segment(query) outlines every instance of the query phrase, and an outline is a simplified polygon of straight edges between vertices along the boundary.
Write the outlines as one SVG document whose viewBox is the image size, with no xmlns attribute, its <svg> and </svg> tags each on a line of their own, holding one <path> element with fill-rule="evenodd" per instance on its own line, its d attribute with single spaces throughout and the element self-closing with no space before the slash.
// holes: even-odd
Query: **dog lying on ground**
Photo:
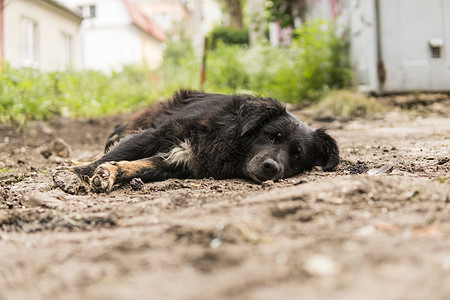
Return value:
<svg viewBox="0 0 450 300">
<path fill-rule="evenodd" d="M 300 121 L 280 103 L 274 99 L 243 95 L 220 95 L 188 90 L 181 90 L 173 95 L 169 100 L 150 107 L 136 114 L 128 123 L 116 127 L 107 140 L 104 154 L 100 159 L 85 165 L 70 167 L 70 171 L 75 173 L 81 178 L 88 179 L 93 192 L 109 192 L 115 184 L 127 182 L 134 178 L 141 178 L 144 182 L 164 180 L 170 178 L 205 178 L 212 177 L 216 179 L 235 178 L 247 178 L 259 183 L 268 180 L 277 180 L 298 174 L 315 166 L 322 166 L 324 171 L 332 170 L 339 163 L 339 151 L 334 139 L 327 134 L 324 129 L 313 130 Z"/>
</svg>

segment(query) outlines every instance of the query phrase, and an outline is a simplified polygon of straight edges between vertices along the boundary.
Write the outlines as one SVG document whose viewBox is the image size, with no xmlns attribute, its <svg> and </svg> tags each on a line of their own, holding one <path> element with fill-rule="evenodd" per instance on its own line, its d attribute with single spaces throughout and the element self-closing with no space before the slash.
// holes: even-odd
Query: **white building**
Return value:
<svg viewBox="0 0 450 300">
<path fill-rule="evenodd" d="M 124 65 L 146 65 L 152 68 L 156 68 L 162 63 L 163 57 L 163 44 L 166 40 L 166 35 L 158 26 L 147 17 L 143 13 L 136 5 L 127 0 L 65 0 L 65 3 L 69 3 L 81 8 L 84 19 L 82 23 L 80 33 L 81 33 L 83 49 L 83 64 L 85 69 L 89 69 L 100 70 L 105 72 L 116 71 L 120 71 Z"/>
<path fill-rule="evenodd" d="M 192 39 L 194 48 L 198 54 L 202 53 L 204 46 L 204 40 L 206 35 L 212 30 L 214 26 L 221 23 L 223 16 L 219 3 L 215 0 L 131 0 L 135 3 L 153 20 L 170 35 L 173 40 L 177 40 L 181 34 Z"/>
<path fill-rule="evenodd" d="M 421 91 L 450 91 L 450 0 L 320 0 L 308 0 L 308 13 L 310 18 L 332 18 L 342 23 L 347 23 L 350 31 L 351 55 L 352 66 L 356 74 L 358 84 L 364 86 L 366 90 L 378 93 L 387 93 Z"/>
<path fill-rule="evenodd" d="M 78 30 L 82 19 L 80 12 L 63 5 L 58 2 L 50 0 L 16 0 L 12 1 L 0 1 L 3 8 L 0 12 L 0 43 L 1 47 L 0 58 L 15 68 L 30 68 L 42 71 L 51 71 L 62 70 L 67 68 L 80 69 L 82 64 L 80 39 Z"/>
</svg>

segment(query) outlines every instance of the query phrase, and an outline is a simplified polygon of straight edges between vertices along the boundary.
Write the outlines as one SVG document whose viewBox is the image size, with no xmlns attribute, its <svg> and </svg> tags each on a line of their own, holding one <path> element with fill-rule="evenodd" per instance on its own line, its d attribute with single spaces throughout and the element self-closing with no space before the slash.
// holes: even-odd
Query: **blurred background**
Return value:
<svg viewBox="0 0 450 300">
<path fill-rule="evenodd" d="M 164 0 L 0 0 L 0 52 L 1 68 L 0 99 L 0 122 L 23 124 L 30 119 L 46 119 L 56 114 L 71 117 L 80 117 L 129 112 L 170 95 L 179 88 L 203 89 L 208 92 L 250 92 L 297 104 L 315 102 L 335 91 L 344 89 L 357 93 L 373 94 L 450 91 L 450 0 Z"/>
</svg>

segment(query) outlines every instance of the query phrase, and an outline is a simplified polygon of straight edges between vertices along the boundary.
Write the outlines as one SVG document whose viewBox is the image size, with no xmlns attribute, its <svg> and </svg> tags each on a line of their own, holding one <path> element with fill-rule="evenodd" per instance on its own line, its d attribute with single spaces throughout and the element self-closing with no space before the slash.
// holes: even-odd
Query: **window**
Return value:
<svg viewBox="0 0 450 300">
<path fill-rule="evenodd" d="M 89 8 L 90 17 L 93 18 L 97 17 L 96 16 L 96 6 L 94 5 L 90 5 Z"/>
<path fill-rule="evenodd" d="M 431 47 L 432 58 L 436 59 L 441 58 L 441 48 L 439 47 Z"/>
<path fill-rule="evenodd" d="M 96 16 L 96 6 L 94 5 L 84 5 L 86 6 L 81 6 L 80 9 L 81 9 L 83 18 L 95 18 Z"/>
<path fill-rule="evenodd" d="M 21 51 L 22 65 L 25 67 L 38 68 L 38 30 L 37 23 L 27 18 L 23 18 L 21 22 Z"/>
<path fill-rule="evenodd" d="M 431 51 L 431 57 L 434 59 L 438 59 L 442 57 L 441 50 L 444 45 L 444 40 L 441 38 L 432 38 L 428 40 Z"/>
<path fill-rule="evenodd" d="M 72 53 L 71 48 L 72 40 L 70 35 L 63 33 L 61 35 L 61 49 L 60 53 L 61 57 L 60 62 L 60 66 L 63 70 L 68 68 L 71 67 L 72 61 Z"/>
</svg>

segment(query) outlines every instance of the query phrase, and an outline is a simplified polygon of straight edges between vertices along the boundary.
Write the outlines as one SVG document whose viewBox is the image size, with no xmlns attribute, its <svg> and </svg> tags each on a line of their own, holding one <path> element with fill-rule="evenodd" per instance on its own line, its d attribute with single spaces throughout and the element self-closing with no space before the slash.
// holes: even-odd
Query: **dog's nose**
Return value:
<svg viewBox="0 0 450 300">
<path fill-rule="evenodd" d="M 275 177 L 279 173 L 280 169 L 280 168 L 277 162 L 276 162 L 272 159 L 266 159 L 263 163 L 263 172 L 267 178 L 271 179 Z"/>
</svg>

